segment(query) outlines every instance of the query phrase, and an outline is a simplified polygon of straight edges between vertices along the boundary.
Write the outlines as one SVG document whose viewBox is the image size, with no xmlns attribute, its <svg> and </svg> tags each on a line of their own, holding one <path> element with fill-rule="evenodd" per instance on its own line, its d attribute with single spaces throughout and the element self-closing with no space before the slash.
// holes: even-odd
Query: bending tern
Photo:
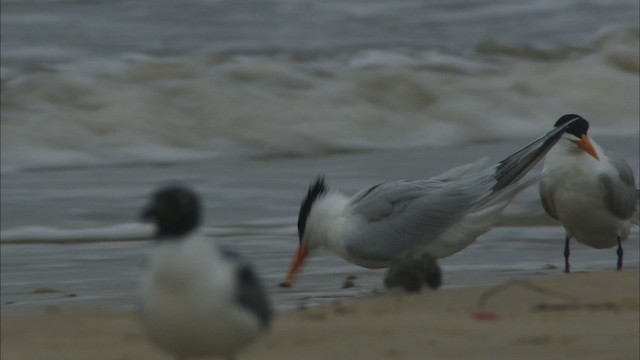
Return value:
<svg viewBox="0 0 640 360">
<path fill-rule="evenodd" d="M 265 293 L 256 275 L 247 262 L 234 252 L 218 246 L 205 237 L 198 229 L 201 211 L 198 198 L 194 192 L 183 187 L 173 186 L 161 189 L 154 193 L 150 204 L 142 214 L 142 219 L 154 222 L 156 226 L 155 245 L 151 253 L 148 271 L 142 282 L 141 321 L 150 339 L 161 348 L 173 354 L 179 359 L 195 356 L 222 356 L 231 358 L 242 348 L 256 338 L 267 329 L 271 318 L 271 309 Z"/>
<path fill-rule="evenodd" d="M 544 162 L 543 171 L 544 176 L 539 185 L 539 192 L 543 207 L 548 214 L 562 223 L 566 231 L 564 252 L 565 264 L 565 272 L 570 272 L 569 257 L 570 253 L 569 242 L 572 237 L 584 244 L 597 249 L 610 248 L 617 245 L 617 270 L 622 269 L 623 257 L 622 243 L 629 237 L 631 220 L 636 210 L 638 194 L 634 184 L 634 176 L 632 170 L 624 160 L 606 154 L 600 146 L 587 135 L 589 122 L 579 115 L 569 114 L 562 116 L 554 126 L 561 127 L 572 121 L 566 129 L 562 140 L 548 153 Z"/>
<path fill-rule="evenodd" d="M 540 178 L 519 181 L 547 152 L 562 136 L 569 123 L 560 126 L 489 168 L 481 169 L 484 161 L 478 161 L 452 169 L 440 175 L 427 180 L 405 180 L 382 183 L 361 191 L 350 197 L 329 189 L 322 175 L 311 185 L 300 208 L 298 222 L 299 246 L 282 286 L 290 287 L 312 248 L 327 247 L 339 256 L 352 263 L 367 268 L 379 268 L 388 267 L 393 259 L 408 250 L 420 248 L 436 258 L 446 257 L 467 247 L 480 235 L 488 231 L 498 219 L 502 211 L 519 192 Z"/>
</svg>

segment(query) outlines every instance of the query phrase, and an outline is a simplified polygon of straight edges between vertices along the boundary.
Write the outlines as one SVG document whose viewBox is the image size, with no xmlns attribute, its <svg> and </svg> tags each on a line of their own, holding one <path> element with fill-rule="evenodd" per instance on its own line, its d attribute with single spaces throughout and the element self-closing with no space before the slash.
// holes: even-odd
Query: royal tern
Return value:
<svg viewBox="0 0 640 360">
<path fill-rule="evenodd" d="M 600 146 L 587 135 L 590 123 L 578 115 L 571 114 L 562 116 L 554 126 L 562 126 L 568 122 L 573 121 L 566 129 L 562 139 L 547 155 L 544 162 L 543 171 L 544 176 L 539 185 L 539 192 L 543 207 L 550 216 L 560 221 L 565 229 L 565 272 L 570 272 L 569 255 L 570 255 L 569 242 L 572 237 L 581 243 L 597 249 L 610 248 L 617 245 L 617 270 L 622 269 L 623 255 L 622 242 L 629 237 L 631 220 L 637 205 L 637 197 L 632 170 L 624 160 L 606 154 Z"/>
<path fill-rule="evenodd" d="M 140 314 L 142 323 L 150 339 L 161 348 L 173 354 L 179 359 L 195 356 L 218 356 L 231 357 L 268 328 L 271 316 L 270 306 L 265 293 L 254 271 L 237 253 L 221 247 L 207 239 L 198 229 L 201 209 L 195 192 L 182 187 L 172 186 L 154 192 L 150 205 L 143 211 L 142 218 L 156 224 L 155 246 L 152 250 L 147 275 L 143 278 Z"/>
<path fill-rule="evenodd" d="M 320 247 L 328 248 L 349 262 L 368 268 L 387 268 L 393 259 L 408 250 L 420 248 L 436 258 L 446 257 L 467 247 L 480 235 L 488 231 L 514 196 L 539 178 L 519 181 L 547 152 L 561 137 L 568 123 L 553 130 L 505 159 L 486 169 L 480 169 L 484 161 L 478 161 L 452 169 L 439 176 L 426 180 L 405 180 L 382 183 L 361 191 L 350 197 L 334 191 L 330 191 L 322 175 L 311 185 L 300 208 L 298 222 L 299 246 L 282 286 L 287 287 L 292 285 L 296 275 L 311 250 Z"/>
</svg>

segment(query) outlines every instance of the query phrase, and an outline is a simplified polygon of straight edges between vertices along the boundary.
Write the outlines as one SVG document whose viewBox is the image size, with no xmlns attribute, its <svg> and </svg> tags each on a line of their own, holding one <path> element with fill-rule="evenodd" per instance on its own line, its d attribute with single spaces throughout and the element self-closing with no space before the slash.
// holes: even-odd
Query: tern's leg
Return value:
<svg viewBox="0 0 640 360">
<path fill-rule="evenodd" d="M 617 264 L 617 269 L 619 272 L 622 268 L 623 258 L 623 250 L 620 237 L 618 237 L 618 245 L 617 252 L 616 252 L 618 257 Z"/>
<path fill-rule="evenodd" d="M 570 237 L 566 235 L 565 240 L 564 254 L 565 262 L 565 267 L 564 272 L 569 274 L 570 270 L 569 258 L 570 252 L 569 243 Z"/>
</svg>

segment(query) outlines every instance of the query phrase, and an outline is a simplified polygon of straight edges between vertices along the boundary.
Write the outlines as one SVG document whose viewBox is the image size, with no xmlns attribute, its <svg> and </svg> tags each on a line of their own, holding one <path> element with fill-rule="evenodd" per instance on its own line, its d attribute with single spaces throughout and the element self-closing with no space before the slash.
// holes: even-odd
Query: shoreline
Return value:
<svg viewBox="0 0 640 360">
<path fill-rule="evenodd" d="M 618 272 L 609 271 L 528 277 L 493 286 L 450 289 L 413 295 L 397 295 L 385 294 L 355 301 L 338 301 L 329 306 L 309 308 L 277 313 L 269 333 L 239 354 L 238 359 L 420 359 L 424 358 L 443 359 L 512 359 L 517 354 L 517 359 L 637 359 L 640 355 L 640 269 L 634 268 Z M 2 313 L 2 359 L 139 359 L 172 359 L 148 342 L 133 312 L 98 306 L 89 308 L 50 307 L 49 310 Z"/>
</svg>

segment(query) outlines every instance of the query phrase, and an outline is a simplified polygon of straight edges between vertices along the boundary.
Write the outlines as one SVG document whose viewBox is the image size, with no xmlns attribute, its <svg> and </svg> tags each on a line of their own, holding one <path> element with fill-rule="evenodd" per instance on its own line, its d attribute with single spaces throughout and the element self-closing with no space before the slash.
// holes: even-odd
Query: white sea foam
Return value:
<svg viewBox="0 0 640 360">
<path fill-rule="evenodd" d="M 223 155 L 298 155 L 430 145 L 434 146 L 499 140 L 511 137 L 534 138 L 548 129 L 558 116 L 572 112 L 581 114 L 593 123 L 593 133 L 620 134 L 638 133 L 638 28 L 614 28 L 598 36 L 594 50 L 575 53 L 559 50 L 556 55 L 541 59 L 517 48 L 505 55 L 503 49 L 494 53 L 485 48 L 480 54 L 457 55 L 433 50 L 366 50 L 330 57 L 301 60 L 286 56 L 202 57 L 191 56 L 158 58 L 127 55 L 120 60 L 80 60 L 45 69 L 22 69 L 2 65 L 2 171 L 28 168 L 136 163 L 167 162 Z"/>
<path fill-rule="evenodd" d="M 102 228 L 80 229 L 63 229 L 40 226 L 28 226 L 15 229 L 4 230 L 0 232 L 0 242 L 4 243 L 47 242 L 95 242 L 125 240 L 137 240 L 149 238 L 152 232 L 151 226 L 144 224 L 122 224 Z"/>
<path fill-rule="evenodd" d="M 0 242 L 5 244 L 10 243 L 87 243 L 121 241 L 134 241 L 151 239 L 153 235 L 153 225 L 144 223 L 126 223 L 115 225 L 109 225 L 101 227 L 73 228 L 68 229 L 48 226 L 21 226 L 0 231 Z M 236 225 L 230 224 L 213 227 L 205 227 L 204 233 L 213 238 L 260 236 L 274 236 L 283 237 L 295 233 L 295 228 L 291 226 L 289 218 L 275 218 Z"/>
</svg>

